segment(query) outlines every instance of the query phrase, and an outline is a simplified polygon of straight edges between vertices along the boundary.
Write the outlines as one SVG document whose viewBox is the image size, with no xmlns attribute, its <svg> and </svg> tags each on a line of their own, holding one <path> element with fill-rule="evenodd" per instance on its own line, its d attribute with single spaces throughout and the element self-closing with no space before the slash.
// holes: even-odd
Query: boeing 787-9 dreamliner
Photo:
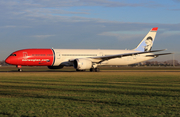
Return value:
<svg viewBox="0 0 180 117">
<path fill-rule="evenodd" d="M 140 62 L 149 60 L 157 57 L 161 55 L 163 55 L 172 54 L 170 53 L 152 54 L 155 52 L 164 51 L 162 50 L 152 50 L 151 51 L 158 27 L 153 27 L 149 32 L 134 50 L 106 50 L 96 49 L 98 50 L 92 49 L 24 49 L 13 52 L 5 61 L 7 63 L 12 65 L 16 65 L 18 67 L 18 71 L 22 71 L 20 66 L 48 66 L 49 69 L 59 69 L 64 67 L 65 66 L 74 66 L 77 72 L 78 71 L 84 71 L 88 69 L 91 71 L 99 71 L 99 70 L 98 66 L 105 65 L 126 65 L 138 63 Z"/>
</svg>

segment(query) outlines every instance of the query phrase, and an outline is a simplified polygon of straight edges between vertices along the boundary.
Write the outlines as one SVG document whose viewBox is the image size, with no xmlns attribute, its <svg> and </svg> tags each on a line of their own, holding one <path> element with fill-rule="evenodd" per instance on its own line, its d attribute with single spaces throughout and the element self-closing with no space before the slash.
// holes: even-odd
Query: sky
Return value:
<svg viewBox="0 0 180 117">
<path fill-rule="evenodd" d="M 105 0 L 0 0 L 0 60 L 5 60 L 8 55 L 17 50 L 29 48 L 38 48 L 79 49 L 134 49 L 149 31 L 154 27 L 159 27 L 152 50 L 161 49 L 168 49 L 164 52 L 173 52 L 176 59 L 180 61 L 180 37 L 180 0 Z M 172 55 L 159 57 L 159 60 L 167 60 L 172 59 Z"/>
</svg>

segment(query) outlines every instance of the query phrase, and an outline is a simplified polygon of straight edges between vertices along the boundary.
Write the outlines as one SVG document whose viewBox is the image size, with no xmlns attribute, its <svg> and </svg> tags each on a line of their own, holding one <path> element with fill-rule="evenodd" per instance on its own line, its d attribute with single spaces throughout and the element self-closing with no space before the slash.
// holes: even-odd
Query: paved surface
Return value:
<svg viewBox="0 0 180 117">
<path fill-rule="evenodd" d="M 102 70 L 99 72 L 180 72 L 180 70 Z M 22 71 L 22 73 L 24 73 L 28 72 L 26 73 L 31 72 L 78 72 L 76 71 L 52 71 L 54 70 L 50 71 L 45 71 L 47 70 L 43 71 Z M 8 73 L 9 72 L 9 73 L 14 72 L 19 72 L 14 70 L 13 71 L 0 71 L 0 72 L 4 72 Z M 87 70 L 88 71 L 77 71 L 79 72 L 83 72 L 81 73 L 87 72 L 91 72 Z M 92 73 L 94 73 L 93 71 Z"/>
</svg>

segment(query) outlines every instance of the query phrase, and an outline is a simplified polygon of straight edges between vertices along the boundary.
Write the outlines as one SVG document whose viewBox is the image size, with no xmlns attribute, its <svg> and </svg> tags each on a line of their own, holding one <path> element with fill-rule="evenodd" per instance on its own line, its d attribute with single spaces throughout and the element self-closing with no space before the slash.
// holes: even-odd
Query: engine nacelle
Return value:
<svg viewBox="0 0 180 117">
<path fill-rule="evenodd" d="M 76 59 L 75 58 L 74 63 L 73 65 L 75 69 L 82 70 L 88 69 L 92 68 L 92 62 L 90 60 L 86 59 Z"/>
<path fill-rule="evenodd" d="M 49 69 L 61 69 L 65 66 L 59 65 L 61 66 L 48 66 Z"/>
</svg>

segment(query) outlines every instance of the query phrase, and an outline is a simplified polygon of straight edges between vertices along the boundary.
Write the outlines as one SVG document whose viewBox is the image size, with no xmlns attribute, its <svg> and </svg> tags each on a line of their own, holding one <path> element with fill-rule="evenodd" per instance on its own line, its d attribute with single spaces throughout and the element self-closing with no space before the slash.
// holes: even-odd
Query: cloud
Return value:
<svg viewBox="0 0 180 117">
<path fill-rule="evenodd" d="M 166 37 L 170 38 L 174 36 L 179 37 L 180 37 L 180 30 L 178 31 L 165 31 L 162 33 L 160 35 L 162 39 L 164 38 L 168 38 Z M 172 38 L 172 40 L 173 40 L 173 39 Z"/>
<path fill-rule="evenodd" d="M 29 2 L 22 0 L 17 0 L 20 2 L 18 3 L 23 3 L 25 5 L 30 6 L 28 5 L 35 6 L 51 7 L 66 7 L 81 6 L 99 6 L 114 7 L 121 7 L 130 6 L 134 7 L 136 6 L 140 6 L 140 4 L 130 3 L 121 2 L 117 1 L 103 0 L 41 0 L 35 1 L 29 0 Z"/>
<path fill-rule="evenodd" d="M 8 29 L 12 29 L 23 28 L 31 28 L 31 26 L 27 26 L 25 25 L 21 26 L 13 25 L 6 25 L 4 26 L 0 26 L 0 28 Z"/>
<path fill-rule="evenodd" d="M 2 7 L 3 5 L 8 6 L 9 9 L 11 6 L 12 10 L 14 8 L 18 9 L 18 7 L 21 8 L 26 8 L 24 9 L 31 8 L 43 8 L 60 7 L 66 7 L 83 6 L 97 6 L 114 7 L 121 7 L 132 6 L 130 7 L 142 6 L 142 4 L 132 3 L 127 3 L 119 1 L 102 0 L 36 0 L 38 1 L 30 0 L 27 1 L 23 0 L 1 0 L 0 2 Z"/>
<path fill-rule="evenodd" d="M 180 2 L 180 0 L 172 0 L 175 2 Z"/>
<path fill-rule="evenodd" d="M 56 35 L 35 35 L 31 37 L 33 37 L 39 39 L 43 39 L 55 36 Z"/>
<path fill-rule="evenodd" d="M 147 4 L 143 3 L 134 2 L 128 1 L 122 1 L 102 0 L 35 0 L 7 0 L 1 0 L 0 3 L 0 11 L 1 18 L 7 20 L 7 19 L 14 20 L 24 20 L 28 21 L 41 22 L 43 21 L 47 23 L 48 22 L 86 22 L 94 20 L 99 21 L 101 20 L 99 19 L 94 18 L 85 18 L 86 16 L 88 17 L 91 13 L 92 11 L 87 8 L 85 8 L 77 9 L 73 7 L 86 6 L 93 6 L 112 7 L 140 7 L 147 6 Z M 151 3 L 151 6 L 157 6 L 156 3 Z"/>
<path fill-rule="evenodd" d="M 178 9 L 169 9 L 175 11 L 180 11 L 180 9 L 176 8 Z"/>
<path fill-rule="evenodd" d="M 0 27 L 1 28 L 16 28 L 18 26 L 12 25 L 8 25 Z"/>
<path fill-rule="evenodd" d="M 109 38 L 114 37 L 119 40 L 129 40 L 137 38 L 141 38 L 145 35 L 141 34 L 131 34 L 125 33 L 121 32 L 123 33 L 108 32 L 104 32 L 97 35 L 103 36 L 107 36 L 111 37 Z"/>
</svg>

